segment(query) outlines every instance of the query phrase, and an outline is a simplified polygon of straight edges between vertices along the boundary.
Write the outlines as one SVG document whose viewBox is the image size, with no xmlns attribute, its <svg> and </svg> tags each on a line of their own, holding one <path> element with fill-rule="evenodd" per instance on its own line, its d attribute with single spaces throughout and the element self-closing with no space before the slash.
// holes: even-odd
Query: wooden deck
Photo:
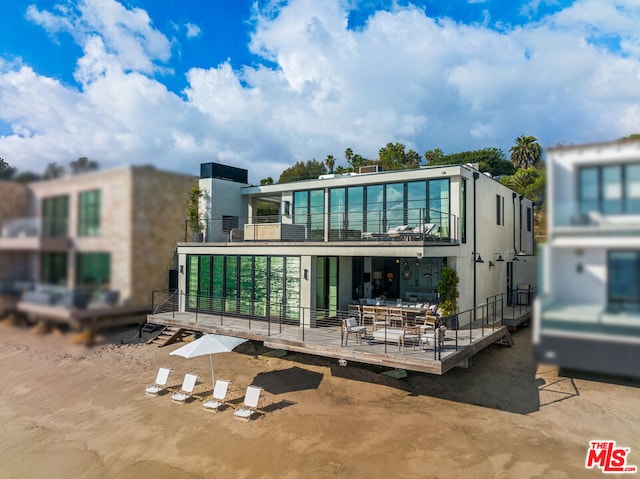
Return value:
<svg viewBox="0 0 640 479">
<path fill-rule="evenodd" d="M 379 342 L 364 338 L 360 344 L 355 338 L 350 337 L 346 346 L 342 344 L 341 328 L 337 326 L 315 327 L 311 328 L 290 324 L 270 323 L 265 320 L 242 318 L 220 315 L 210 315 L 199 313 L 168 312 L 148 315 L 147 319 L 149 323 L 183 328 L 203 332 L 230 335 L 263 342 L 266 347 L 344 360 L 440 375 L 458 366 L 466 366 L 473 355 L 485 348 L 505 338 L 510 341 L 510 335 L 507 326 L 502 326 L 455 330 L 448 330 L 439 351 L 435 347 L 435 341 L 432 337 L 424 349 L 420 349 L 417 344 L 407 343 L 401 348 L 395 343 Z"/>
</svg>

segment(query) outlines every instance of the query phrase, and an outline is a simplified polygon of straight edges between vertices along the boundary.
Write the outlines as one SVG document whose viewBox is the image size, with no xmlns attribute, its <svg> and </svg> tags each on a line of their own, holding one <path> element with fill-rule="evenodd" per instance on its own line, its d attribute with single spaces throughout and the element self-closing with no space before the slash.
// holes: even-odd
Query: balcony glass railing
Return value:
<svg viewBox="0 0 640 479">
<path fill-rule="evenodd" d="M 458 244 L 460 235 L 460 222 L 458 216 L 438 211 L 415 210 L 394 217 L 376 211 L 367 215 L 338 213 L 307 215 L 302 219 L 289 216 L 262 216 L 250 218 L 228 217 L 221 219 L 202 219 L 199 225 L 189 221 L 185 222 L 184 241 L 207 242 L 276 241 L 307 242 L 390 241 L 410 241 L 435 242 L 449 244 Z"/>
<path fill-rule="evenodd" d="M 1 230 L 1 237 L 7 238 L 30 237 L 36 237 L 40 236 L 41 228 L 41 221 L 37 218 L 19 218 L 17 219 L 13 219 L 3 222 Z"/>
<path fill-rule="evenodd" d="M 563 229 L 567 228 L 588 230 L 590 232 L 604 232 L 602 233 L 630 230 L 640 230 L 640 213 L 603 213 L 595 209 L 589 209 L 585 204 L 577 202 L 562 202 L 553 204 L 553 227 Z"/>
</svg>

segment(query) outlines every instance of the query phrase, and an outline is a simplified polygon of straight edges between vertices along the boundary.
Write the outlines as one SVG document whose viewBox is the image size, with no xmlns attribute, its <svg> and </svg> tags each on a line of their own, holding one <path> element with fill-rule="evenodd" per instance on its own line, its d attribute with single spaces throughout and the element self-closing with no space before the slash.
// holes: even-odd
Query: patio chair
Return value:
<svg viewBox="0 0 640 479">
<path fill-rule="evenodd" d="M 188 398 L 192 396 L 198 376 L 196 375 L 187 373 L 184 378 L 183 383 L 180 390 L 173 393 L 171 397 L 171 400 L 178 403 L 184 404 Z"/>
<path fill-rule="evenodd" d="M 358 340 L 359 344 L 362 344 L 362 335 L 366 333 L 366 326 L 362 326 L 358 325 L 357 319 L 353 317 L 349 317 L 342 320 L 343 325 L 342 325 L 344 341 L 344 346 L 348 345 L 347 344 L 349 335 L 351 334 L 355 335 L 356 339 Z"/>
<path fill-rule="evenodd" d="M 234 412 L 234 415 L 236 418 L 245 419 L 249 421 L 252 414 L 257 411 L 257 408 L 262 388 L 255 386 L 251 385 L 247 387 L 247 388 L 242 406 L 238 407 Z"/>
<path fill-rule="evenodd" d="M 212 395 L 212 399 L 207 401 L 203 404 L 203 408 L 210 411 L 217 412 L 221 406 L 226 405 L 226 398 L 229 386 L 231 382 L 226 380 L 218 379 L 216 381 Z"/>
<path fill-rule="evenodd" d="M 161 367 L 158 371 L 154 384 L 147 384 L 145 390 L 145 394 L 153 396 L 157 396 L 160 392 L 166 389 L 169 375 L 172 370 L 168 368 Z"/>
</svg>

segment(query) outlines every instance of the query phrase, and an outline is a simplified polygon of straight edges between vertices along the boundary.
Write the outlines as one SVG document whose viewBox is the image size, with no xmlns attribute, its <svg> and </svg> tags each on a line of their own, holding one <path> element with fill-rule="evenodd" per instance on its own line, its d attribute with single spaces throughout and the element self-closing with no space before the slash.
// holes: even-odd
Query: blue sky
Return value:
<svg viewBox="0 0 640 479">
<path fill-rule="evenodd" d="M 536 135 L 542 146 L 612 140 L 640 131 L 640 4 L 635 0 L 475 0 L 467 1 L 305 0 L 273 1 L 131 0 L 19 0 L 0 4 L 0 156 L 20 170 L 42 172 L 48 163 L 66 164 L 84 155 L 106 168 L 127 163 L 154 164 L 160 168 L 198 174 L 200 161 L 217 161 L 249 169 L 251 181 L 278 174 L 296 162 L 335 156 L 341 165 L 345 148 L 374 159 L 380 146 L 398 141 L 420 153 L 437 147 L 451 153 L 494 146 L 507 152 L 517 135 Z"/>
</svg>

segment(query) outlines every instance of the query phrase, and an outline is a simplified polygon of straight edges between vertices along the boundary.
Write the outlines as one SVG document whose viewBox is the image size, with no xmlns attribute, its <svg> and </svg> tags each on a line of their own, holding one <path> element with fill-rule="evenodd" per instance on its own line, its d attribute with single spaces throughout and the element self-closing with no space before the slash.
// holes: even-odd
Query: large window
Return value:
<svg viewBox="0 0 640 479">
<path fill-rule="evenodd" d="M 305 225 L 310 239 L 320 241 L 324 240 L 324 190 L 312 190 L 310 191 L 300 191 L 294 193 L 294 223 Z"/>
<path fill-rule="evenodd" d="M 79 193 L 78 232 L 78 236 L 100 236 L 100 227 L 101 195 L 100 190 L 92 190 Z"/>
<path fill-rule="evenodd" d="M 44 198 L 42 201 L 42 220 L 43 222 L 42 229 L 44 237 L 68 237 L 69 199 L 68 195 L 54 197 Z"/>
<path fill-rule="evenodd" d="M 613 312 L 640 312 L 640 251 L 610 251 L 608 257 L 608 309 Z"/>
<path fill-rule="evenodd" d="M 110 285 L 110 254 L 106 252 L 92 252 L 88 253 L 78 253 L 76 257 L 76 282 L 78 286 L 82 286 L 94 291 L 100 289 L 109 289 Z"/>
<path fill-rule="evenodd" d="M 578 173 L 578 196 L 580 212 L 585 214 L 594 211 L 607 215 L 618 214 L 640 214 L 640 165 L 636 164 L 621 165 L 595 166 L 581 168 Z"/>
<path fill-rule="evenodd" d="M 65 286 L 67 285 L 68 257 L 67 253 L 59 252 L 49 252 L 41 254 L 41 283 Z"/>
<path fill-rule="evenodd" d="M 188 255 L 187 260 L 187 308 L 235 314 L 298 320 L 300 304 L 300 257 L 282 257 L 219 255 Z"/>
</svg>

